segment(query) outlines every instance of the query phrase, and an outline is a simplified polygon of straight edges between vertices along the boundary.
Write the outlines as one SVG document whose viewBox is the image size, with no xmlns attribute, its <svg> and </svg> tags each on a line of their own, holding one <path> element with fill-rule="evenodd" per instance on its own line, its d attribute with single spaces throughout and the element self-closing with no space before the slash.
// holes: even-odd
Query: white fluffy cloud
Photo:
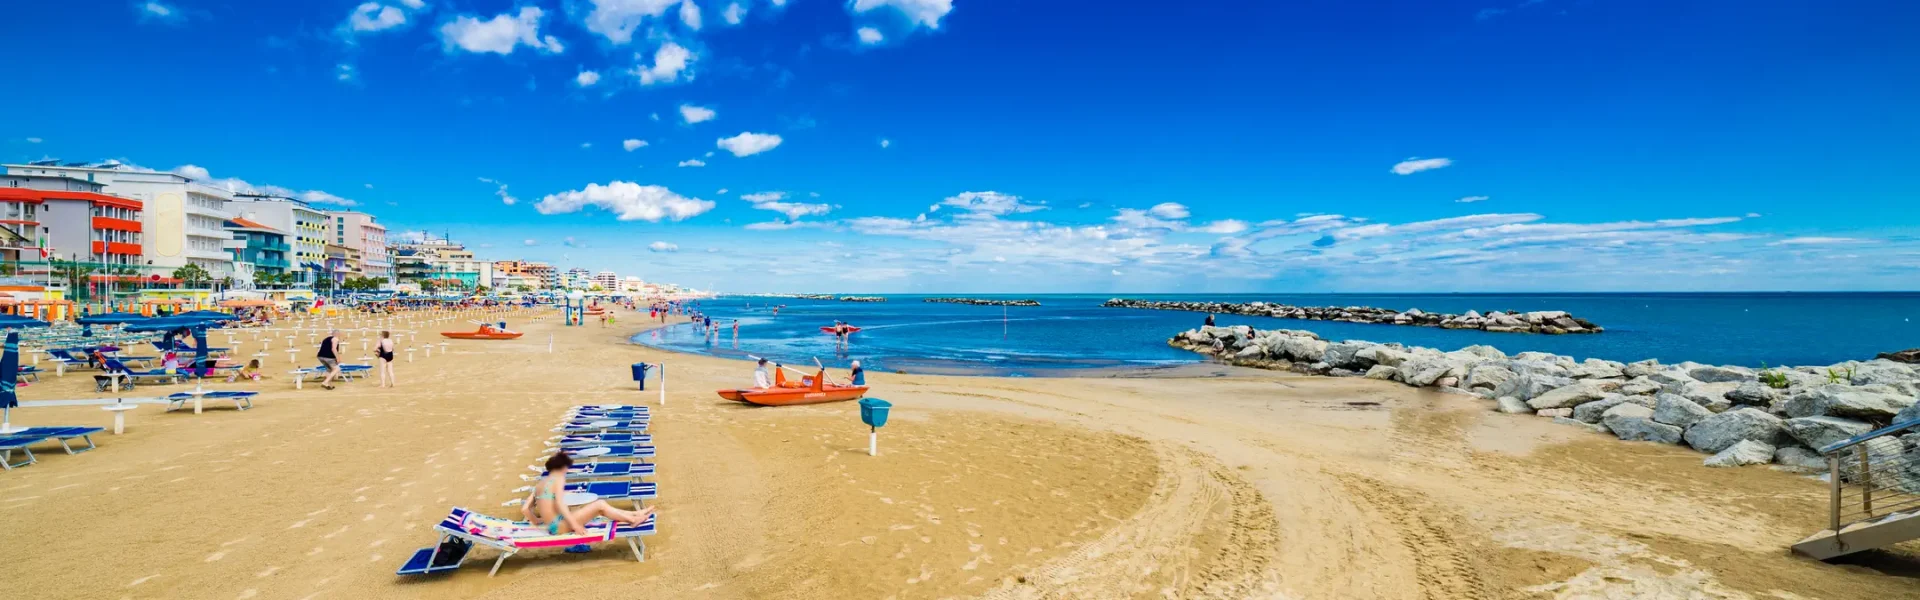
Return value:
<svg viewBox="0 0 1920 600">
<path fill-rule="evenodd" d="M 439 29 L 445 51 L 451 52 L 455 49 L 475 53 L 492 53 L 508 55 L 522 45 L 544 52 L 557 53 L 564 51 L 564 46 L 552 35 L 543 36 L 538 32 L 544 13 L 539 7 L 522 7 L 517 14 L 501 14 L 485 20 L 463 14 Z"/>
<path fill-rule="evenodd" d="M 741 199 L 752 203 L 755 209 L 777 212 L 786 216 L 790 222 L 805 216 L 826 214 L 833 208 L 827 204 L 785 202 L 787 192 L 774 192 L 762 192 L 742 195 Z"/>
<path fill-rule="evenodd" d="M 894 8 L 912 24 L 938 30 L 941 19 L 953 10 L 953 0 L 853 0 L 851 7 L 855 13 L 863 13 L 885 7 Z"/>
<path fill-rule="evenodd" d="M 656 241 L 648 245 L 648 249 L 653 252 L 676 252 L 679 248 L 677 244 L 661 241 Z"/>
<path fill-rule="evenodd" d="M 679 111 L 685 123 L 692 124 L 700 123 L 714 119 L 717 115 L 716 111 L 709 108 L 697 106 L 689 104 L 683 104 L 679 106 Z"/>
<path fill-rule="evenodd" d="M 680 5 L 679 15 L 684 25 L 693 30 L 697 31 L 702 28 L 702 15 L 698 6 L 691 0 L 683 0 Z"/>
<path fill-rule="evenodd" d="M 1424 159 L 1415 157 L 1395 164 L 1391 170 L 1394 174 L 1403 175 L 1408 175 L 1419 172 L 1447 167 L 1451 165 L 1451 160 L 1447 158 L 1428 158 Z"/>
<path fill-rule="evenodd" d="M 136 5 L 140 22 L 155 22 L 167 24 L 179 24 L 185 21 L 186 15 L 173 5 L 156 0 L 151 0 Z"/>
<path fill-rule="evenodd" d="M 937 210 L 941 207 L 954 207 L 976 214 L 996 216 L 1009 214 L 1033 212 L 1045 209 L 1042 205 L 1025 203 L 1020 197 L 991 191 L 983 192 L 966 192 L 944 199 L 929 210 Z"/>
<path fill-rule="evenodd" d="M 669 8 L 679 4 L 681 0 L 587 0 L 593 7 L 584 20 L 587 30 L 600 34 L 616 45 L 623 45 L 632 41 L 634 32 L 648 19 L 662 17 Z"/>
<path fill-rule="evenodd" d="M 493 179 L 482 177 L 477 179 L 483 183 L 493 184 L 498 186 L 496 196 L 506 205 L 517 205 L 518 199 L 510 194 L 508 190 L 508 185 Z"/>
<path fill-rule="evenodd" d="M 357 206 L 356 201 L 318 190 L 297 191 L 286 187 L 271 185 L 256 185 L 237 178 L 214 178 L 205 167 L 189 164 L 175 168 L 171 172 L 213 187 L 222 188 L 234 193 L 260 194 L 300 199 L 309 203 L 326 204 L 340 206 Z"/>
<path fill-rule="evenodd" d="M 1862 238 L 1809 236 L 1810 237 L 1792 237 L 1773 242 L 1768 245 L 1781 246 L 1822 245 L 1850 244 L 1863 243 L 1869 241 Z"/>
<path fill-rule="evenodd" d="M 891 143 L 890 139 L 883 138 L 879 142 L 879 146 L 884 149 L 890 147 Z"/>
<path fill-rule="evenodd" d="M 23 140 L 30 144 L 41 144 L 44 140 L 39 137 L 28 137 Z"/>
<path fill-rule="evenodd" d="M 856 32 L 858 39 L 862 44 L 869 45 L 876 44 L 884 40 L 884 36 L 878 29 L 871 27 L 861 27 Z"/>
<path fill-rule="evenodd" d="M 579 73 L 576 77 L 576 83 L 581 87 L 589 87 L 594 85 L 600 80 L 601 76 L 595 71 L 587 70 Z"/>
<path fill-rule="evenodd" d="M 681 167 L 702 167 L 707 166 L 705 162 L 698 159 L 688 159 L 679 162 L 676 166 Z"/>
<path fill-rule="evenodd" d="M 648 142 L 638 139 L 627 139 L 623 141 L 622 146 L 625 151 L 631 152 L 637 149 L 648 146 Z"/>
<path fill-rule="evenodd" d="M 1491 197 L 1482 195 L 1478 195 L 1476 196 L 1469 196 L 1463 197 L 1455 201 L 1457 203 L 1474 203 L 1488 200 Z"/>
<path fill-rule="evenodd" d="M 534 239 L 526 239 L 522 242 L 524 246 L 535 246 L 539 243 Z"/>
<path fill-rule="evenodd" d="M 723 20 L 730 25 L 738 25 L 742 23 L 746 13 L 746 9 L 738 2 L 732 2 L 722 11 Z"/>
<path fill-rule="evenodd" d="M 1171 202 L 1166 202 L 1155 205 L 1147 211 L 1154 216 L 1165 219 L 1184 219 L 1190 216 L 1190 212 L 1188 208 L 1182 204 Z"/>
<path fill-rule="evenodd" d="M 697 56 L 683 46 L 670 41 L 662 44 L 654 53 L 652 66 L 636 65 L 632 72 L 638 77 L 642 85 L 652 85 L 658 83 L 672 83 L 682 79 L 682 74 Z"/>
<path fill-rule="evenodd" d="M 614 181 L 606 185 L 590 184 L 583 189 L 545 196 L 534 207 L 542 214 L 554 214 L 573 213 L 590 206 L 615 214 L 618 220 L 658 222 L 663 219 L 682 220 L 707 212 L 715 206 L 715 202 L 682 196 L 663 186 L 645 185 L 624 181 Z"/>
<path fill-rule="evenodd" d="M 778 134 L 766 134 L 747 132 L 743 132 L 735 136 L 718 139 L 716 143 L 719 148 L 729 151 L 736 157 L 744 157 L 772 150 L 780 145 L 783 140 Z"/>
<path fill-rule="evenodd" d="M 407 20 L 407 14 L 398 7 L 383 5 L 373 1 L 358 5 L 348 17 L 348 26 L 350 30 L 357 32 L 376 32 L 394 28 L 405 24 Z"/>
</svg>

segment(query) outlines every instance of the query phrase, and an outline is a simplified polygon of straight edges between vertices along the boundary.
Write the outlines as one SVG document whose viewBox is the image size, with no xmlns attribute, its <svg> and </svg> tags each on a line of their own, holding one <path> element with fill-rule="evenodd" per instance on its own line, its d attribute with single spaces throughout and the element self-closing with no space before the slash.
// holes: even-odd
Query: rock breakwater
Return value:
<svg viewBox="0 0 1920 600">
<path fill-rule="evenodd" d="M 935 303 L 946 303 L 991 306 L 1041 306 L 1040 302 L 1032 299 L 1019 299 L 1015 300 L 999 299 L 957 298 L 926 298 L 922 302 Z"/>
<path fill-rule="evenodd" d="M 1415 308 L 1404 311 L 1370 307 L 1310 307 L 1260 302 L 1242 303 L 1159 301 L 1115 298 L 1102 303 L 1103 307 L 1186 311 L 1309 320 L 1438 327 L 1450 329 L 1474 329 L 1491 332 L 1539 333 L 1548 334 L 1601 333 L 1605 329 L 1586 320 L 1574 317 L 1563 311 L 1536 311 L 1532 312 L 1494 311 L 1483 313 L 1471 310 L 1463 314 L 1428 313 Z"/>
<path fill-rule="evenodd" d="M 859 302 L 864 303 L 885 302 L 888 300 L 884 297 L 876 296 L 841 296 L 838 301 L 845 302 Z"/>
<path fill-rule="evenodd" d="M 1663 364 L 1653 359 L 1628 363 L 1533 352 L 1510 355 L 1482 344 L 1453 351 L 1354 340 L 1329 342 L 1309 331 L 1261 330 L 1238 326 L 1202 328 L 1183 332 L 1170 339 L 1169 345 L 1217 357 L 1231 364 L 1331 376 L 1363 377 L 1468 394 L 1492 401 L 1488 408 L 1504 413 L 1532 414 L 1629 440 L 1684 445 L 1715 456 L 1704 461 L 1709 467 L 1773 463 L 1792 470 L 1815 471 L 1827 468 L 1816 449 L 1890 424 L 1920 419 L 1920 369 L 1893 360 L 1851 361 L 1835 365 L 1762 369 L 1693 363 Z M 1904 448 L 1920 466 L 1920 433 L 1903 436 Z M 1908 475 L 1920 492 L 1920 467 Z"/>
</svg>

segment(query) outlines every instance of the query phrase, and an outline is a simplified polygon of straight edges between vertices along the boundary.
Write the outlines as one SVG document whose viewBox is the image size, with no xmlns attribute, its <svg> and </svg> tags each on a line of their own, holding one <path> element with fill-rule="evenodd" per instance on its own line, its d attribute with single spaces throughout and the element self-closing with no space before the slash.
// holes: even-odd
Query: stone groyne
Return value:
<svg viewBox="0 0 1920 600">
<path fill-rule="evenodd" d="M 1488 408 L 1506 413 L 1536 415 L 1629 440 L 1682 445 L 1713 455 L 1704 462 L 1710 467 L 1775 463 L 1794 470 L 1825 471 L 1827 461 L 1814 450 L 1893 423 L 1920 419 L 1920 369 L 1892 360 L 1852 361 L 1834 365 L 1762 369 L 1683 362 L 1669 365 L 1651 359 L 1630 363 L 1530 352 L 1509 355 L 1483 344 L 1453 351 L 1354 340 L 1329 342 L 1306 330 L 1259 330 L 1240 326 L 1199 328 L 1175 335 L 1168 344 L 1238 365 L 1330 376 L 1362 377 L 1473 395 L 1491 401 Z M 1920 493 L 1920 467 L 1907 476 Z M 1920 457 L 1920 438 L 1907 443 Z"/>
<path fill-rule="evenodd" d="M 1404 312 L 1372 307 L 1308 307 L 1260 302 L 1237 303 L 1175 301 L 1156 301 L 1114 298 L 1101 305 L 1106 307 L 1186 311 L 1307 320 L 1438 327 L 1450 329 L 1473 329 L 1490 332 L 1539 333 L 1547 334 L 1600 333 L 1605 329 L 1586 320 L 1574 317 L 1563 311 L 1537 311 L 1524 313 L 1511 311 L 1490 311 L 1484 314 L 1471 310 L 1464 314 L 1428 313 L 1415 308 Z"/>
<path fill-rule="evenodd" d="M 884 297 L 874 296 L 841 296 L 838 301 L 845 302 L 861 302 L 865 303 L 884 302 L 888 300 Z"/>
<path fill-rule="evenodd" d="M 1029 299 L 1008 300 L 1000 299 L 958 298 L 925 298 L 922 302 L 935 303 L 946 303 L 989 306 L 1041 306 L 1040 301 Z"/>
</svg>

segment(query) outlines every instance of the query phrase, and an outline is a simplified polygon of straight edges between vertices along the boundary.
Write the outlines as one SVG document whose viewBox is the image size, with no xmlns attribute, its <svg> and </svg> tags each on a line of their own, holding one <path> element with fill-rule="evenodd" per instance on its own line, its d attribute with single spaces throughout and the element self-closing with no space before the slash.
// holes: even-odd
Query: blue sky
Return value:
<svg viewBox="0 0 1920 600">
<path fill-rule="evenodd" d="M 273 186 L 373 212 L 394 231 L 448 232 L 490 258 L 527 258 L 736 291 L 951 292 L 1715 290 L 1920 289 L 1920 42 L 1909 33 L 1920 12 L 1912 2 L 1522 0 L 1189 2 L 910 0 L 419 0 L 276 2 L 156 0 L 21 3 L 0 26 L 9 89 L 0 98 L 0 159 L 116 160 L 258 188 Z"/>
</svg>

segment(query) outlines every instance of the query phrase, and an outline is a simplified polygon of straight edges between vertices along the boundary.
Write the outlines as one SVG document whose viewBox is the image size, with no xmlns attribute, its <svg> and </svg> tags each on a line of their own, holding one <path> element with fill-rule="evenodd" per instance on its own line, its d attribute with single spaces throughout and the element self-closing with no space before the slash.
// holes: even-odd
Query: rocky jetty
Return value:
<svg viewBox="0 0 1920 600">
<path fill-rule="evenodd" d="M 1040 301 L 1029 299 L 1008 300 L 1002 299 L 956 298 L 926 298 L 922 302 L 937 303 L 949 303 L 988 306 L 1041 306 Z"/>
<path fill-rule="evenodd" d="M 877 296 L 841 296 L 838 301 L 845 302 L 861 302 L 865 303 L 882 302 L 888 301 L 885 297 Z"/>
<path fill-rule="evenodd" d="M 1600 333 L 1604 329 L 1586 320 L 1574 317 L 1563 311 L 1536 311 L 1532 312 L 1494 311 L 1483 313 L 1471 310 L 1464 314 L 1428 313 L 1415 308 L 1403 312 L 1373 307 L 1306 307 L 1261 302 L 1239 303 L 1156 301 L 1115 298 L 1102 303 L 1104 307 L 1186 311 L 1309 320 L 1438 327 L 1450 329 L 1474 329 L 1491 332 L 1541 333 L 1547 334 Z"/>
<path fill-rule="evenodd" d="M 1204 328 L 1182 332 L 1171 339 L 1169 345 L 1213 356 L 1232 364 L 1332 376 L 1364 377 L 1469 394 L 1491 401 L 1489 408 L 1505 413 L 1531 414 L 1630 440 L 1684 445 L 1713 456 L 1704 462 L 1710 467 L 1774 463 L 1806 472 L 1826 469 L 1816 449 L 1889 424 L 1920 419 L 1920 368 L 1890 360 L 1854 361 L 1828 366 L 1756 369 L 1693 363 L 1663 364 L 1653 359 L 1629 363 L 1529 352 L 1510 355 L 1482 344 L 1454 351 L 1353 340 L 1329 342 L 1308 331 L 1260 330 L 1240 326 Z M 1920 461 L 1920 433 L 1902 437 L 1907 451 Z M 1915 487 L 1920 487 L 1920 472 L 1914 472 Z"/>
<path fill-rule="evenodd" d="M 1895 352 L 1880 353 L 1875 358 L 1881 359 L 1910 364 L 1920 364 L 1920 348 L 1916 348 Z"/>
<path fill-rule="evenodd" d="M 769 297 L 776 297 L 802 299 L 815 300 L 834 300 L 838 298 L 834 295 L 830 294 L 770 294 Z"/>
</svg>

